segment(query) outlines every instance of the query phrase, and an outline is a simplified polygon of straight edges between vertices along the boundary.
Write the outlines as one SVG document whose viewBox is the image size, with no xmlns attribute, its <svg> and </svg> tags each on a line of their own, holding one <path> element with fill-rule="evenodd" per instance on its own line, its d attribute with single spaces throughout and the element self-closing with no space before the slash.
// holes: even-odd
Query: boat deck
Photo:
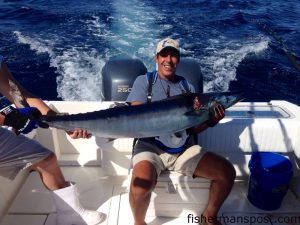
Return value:
<svg viewBox="0 0 300 225">
<path fill-rule="evenodd" d="M 62 167 L 63 173 L 67 179 L 75 181 L 78 185 L 81 203 L 88 208 L 98 210 L 107 214 L 106 221 L 102 224 L 109 225 L 133 225 L 133 221 L 128 199 L 127 182 L 127 176 L 107 176 L 105 172 L 101 168 L 95 167 Z M 237 180 L 231 193 L 221 209 L 220 216 L 223 216 L 223 224 L 230 225 L 257 224 L 265 224 L 271 225 L 278 224 L 285 225 L 300 224 L 290 222 L 294 220 L 300 217 L 299 208 L 300 202 L 290 190 L 284 199 L 280 209 L 273 211 L 263 211 L 253 206 L 247 199 L 247 180 Z M 37 225 L 55 225 L 55 207 L 50 192 L 44 188 L 37 173 L 34 172 L 29 175 L 10 208 L 9 212 L 0 225 L 22 225 L 26 224 Z M 160 198 L 159 194 L 154 191 L 147 215 L 146 222 L 150 225 L 180 225 L 197 224 L 197 213 L 186 211 L 182 205 L 175 201 L 173 204 L 174 209 L 182 211 L 177 218 L 156 216 L 155 205 L 157 202 L 156 198 Z M 210 183 L 202 178 L 199 182 Z M 265 222 L 270 218 L 274 222 Z M 281 219 L 285 219 L 288 223 L 284 223 Z M 247 222 L 249 219 L 253 223 Z"/>
</svg>

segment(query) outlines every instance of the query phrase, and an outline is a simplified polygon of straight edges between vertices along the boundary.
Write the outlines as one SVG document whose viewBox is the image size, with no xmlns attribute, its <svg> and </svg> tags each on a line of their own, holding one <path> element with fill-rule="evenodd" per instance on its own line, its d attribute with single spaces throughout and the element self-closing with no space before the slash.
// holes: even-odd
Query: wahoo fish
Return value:
<svg viewBox="0 0 300 225">
<path fill-rule="evenodd" d="M 244 98 L 240 92 L 211 92 L 213 93 L 196 94 L 192 93 L 174 96 L 164 100 L 133 106 L 125 106 L 112 108 L 91 112 L 75 114 L 50 116 L 42 116 L 41 121 L 47 123 L 49 126 L 68 131 L 80 128 L 84 129 L 91 133 L 95 136 L 113 139 L 116 138 L 141 138 L 159 136 L 178 132 L 203 123 L 209 119 L 209 110 L 216 104 L 222 104 L 226 109 Z"/>
</svg>

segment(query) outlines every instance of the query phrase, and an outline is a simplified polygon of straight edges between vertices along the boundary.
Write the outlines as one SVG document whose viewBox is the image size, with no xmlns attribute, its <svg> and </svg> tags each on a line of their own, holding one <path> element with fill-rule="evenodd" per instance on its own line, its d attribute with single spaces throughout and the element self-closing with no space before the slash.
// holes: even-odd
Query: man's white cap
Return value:
<svg viewBox="0 0 300 225">
<path fill-rule="evenodd" d="M 156 54 L 160 53 L 163 49 L 168 48 L 172 48 L 176 49 L 179 53 L 180 51 L 180 49 L 178 41 L 175 40 L 170 38 L 166 38 L 158 42 L 156 49 L 155 55 Z"/>
</svg>

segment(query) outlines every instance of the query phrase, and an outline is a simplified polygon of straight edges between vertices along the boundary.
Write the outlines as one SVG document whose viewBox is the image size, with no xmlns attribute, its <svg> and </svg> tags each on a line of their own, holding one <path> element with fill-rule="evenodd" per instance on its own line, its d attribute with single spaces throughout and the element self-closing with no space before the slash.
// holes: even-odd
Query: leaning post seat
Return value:
<svg viewBox="0 0 300 225">
<path fill-rule="evenodd" d="M 147 69 L 143 63 L 139 59 L 121 58 L 117 58 L 113 59 L 110 59 L 105 65 L 102 70 L 103 86 L 104 101 L 125 101 L 132 87 L 133 83 L 137 76 L 142 75 L 147 73 Z"/>
</svg>

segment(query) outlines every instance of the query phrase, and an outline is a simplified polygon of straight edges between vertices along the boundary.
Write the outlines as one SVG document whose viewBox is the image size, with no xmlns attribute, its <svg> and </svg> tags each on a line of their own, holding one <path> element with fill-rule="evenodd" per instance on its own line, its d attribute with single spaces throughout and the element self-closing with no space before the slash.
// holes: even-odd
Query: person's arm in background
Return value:
<svg viewBox="0 0 300 225">
<path fill-rule="evenodd" d="M 48 105 L 39 98 L 30 93 L 17 82 L 11 73 L 6 63 L 2 61 L 0 69 L 0 91 L 7 99 L 18 107 L 20 107 L 20 103 L 16 102 L 18 98 L 18 96 L 13 98 L 11 90 L 11 84 L 17 88 L 18 89 L 19 89 L 21 95 L 30 107 L 34 107 L 38 109 L 41 113 L 43 115 L 56 115 L 57 113 L 51 109 Z M 76 130 L 68 132 L 67 133 L 73 138 L 88 138 L 92 135 L 85 130 L 80 129 L 76 129 Z M 0 116 L 0 125 L 2 126 L 4 123 L 5 116 L 1 115 Z"/>
<path fill-rule="evenodd" d="M 10 82 L 19 89 L 22 96 L 29 105 L 31 107 L 35 107 L 44 115 L 55 115 L 56 113 L 51 109 L 39 98 L 35 96 L 22 87 L 15 79 L 11 73 L 6 63 L 3 62 L 1 67 L 0 70 L 0 91 L 7 99 L 18 107 L 19 103 L 14 101 L 17 100 L 12 96 L 11 89 L 9 82 Z"/>
</svg>

